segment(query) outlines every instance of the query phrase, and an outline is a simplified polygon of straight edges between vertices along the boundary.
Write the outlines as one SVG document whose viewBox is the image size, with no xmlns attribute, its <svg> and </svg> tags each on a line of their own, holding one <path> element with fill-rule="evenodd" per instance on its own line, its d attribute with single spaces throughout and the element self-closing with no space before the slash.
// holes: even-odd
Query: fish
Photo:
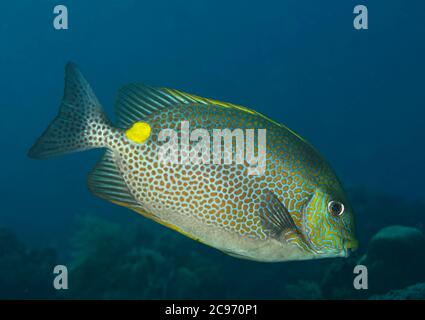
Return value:
<svg viewBox="0 0 425 320">
<path fill-rule="evenodd" d="M 116 123 L 110 121 L 91 87 L 76 65 L 70 62 L 65 67 L 65 88 L 58 114 L 27 153 L 30 158 L 43 159 L 74 152 L 97 148 L 107 149 L 88 177 L 88 188 L 96 196 L 132 210 L 143 216 L 199 242 L 219 250 L 233 257 L 263 262 L 273 262 L 338 257 L 346 257 L 357 248 L 353 210 L 339 180 L 330 165 L 309 142 L 287 127 L 250 108 L 194 95 L 170 88 L 154 87 L 137 83 L 128 84 L 119 89 L 115 105 Z M 196 134 L 187 138 L 183 131 L 189 128 Z M 237 149 L 237 141 L 244 143 L 245 148 Z M 236 133 L 242 133 L 242 139 L 238 141 Z M 223 135 L 216 140 L 217 132 Z M 207 136 L 214 137 L 211 143 Z"/>
</svg>

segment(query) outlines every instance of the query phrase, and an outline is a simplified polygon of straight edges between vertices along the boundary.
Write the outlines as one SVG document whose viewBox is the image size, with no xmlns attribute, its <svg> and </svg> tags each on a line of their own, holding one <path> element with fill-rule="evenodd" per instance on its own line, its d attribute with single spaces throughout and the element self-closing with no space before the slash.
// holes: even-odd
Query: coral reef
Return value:
<svg viewBox="0 0 425 320">
<path fill-rule="evenodd" d="M 69 291 L 70 297 L 82 299 L 93 298 L 112 299 L 164 299 L 168 298 L 179 299 L 202 298 L 219 296 L 219 292 L 215 289 L 220 286 L 220 279 L 217 275 L 218 267 L 210 261 L 206 261 L 194 251 L 185 252 L 179 249 L 185 240 L 179 235 L 169 234 L 165 237 L 154 237 L 143 224 L 123 227 L 92 216 L 81 217 L 79 222 L 80 226 L 72 241 L 72 249 L 73 260 L 70 271 L 70 280 L 73 284 Z"/>
<path fill-rule="evenodd" d="M 377 293 L 383 293 L 393 289 L 399 289 L 415 283 L 425 281 L 425 237 L 421 231 L 415 228 L 395 225 L 383 228 L 370 241 L 367 252 L 357 263 L 362 264 L 367 266 L 370 280 L 369 292 L 372 294 Z"/>
<path fill-rule="evenodd" d="M 410 203 L 400 198 L 363 189 L 351 189 L 349 194 L 356 212 L 356 217 L 358 228 L 358 237 L 360 241 L 360 250 L 348 259 L 333 259 L 324 266 L 324 271 L 313 280 L 297 280 L 285 286 L 286 296 L 290 298 L 345 299 L 367 299 L 375 294 L 383 294 L 392 289 L 400 289 L 412 284 L 425 281 L 425 252 L 422 219 L 425 210 L 425 206 L 420 203 Z M 369 275 L 369 290 L 354 290 L 353 285 L 353 269 L 358 264 L 363 264 L 368 267 Z"/>
<path fill-rule="evenodd" d="M 358 264 L 359 254 L 355 254 L 347 259 L 336 259 L 330 264 L 319 283 L 323 294 L 323 298 L 328 299 L 362 299 L 367 298 L 368 292 L 361 290 L 356 290 L 353 286 L 354 273 L 353 273 L 354 267 Z"/>
<path fill-rule="evenodd" d="M 52 272 L 53 268 L 56 264 L 57 256 L 55 251 L 51 249 L 44 249 L 40 250 L 32 249 L 28 249 L 23 243 L 18 240 L 14 234 L 4 228 L 0 228 L 0 299 L 11 299 L 15 298 L 26 299 L 52 298 L 55 294 L 52 283 Z"/>
<path fill-rule="evenodd" d="M 313 281 L 307 281 L 301 280 L 296 284 L 290 284 L 285 287 L 285 289 L 288 293 L 288 298 L 291 299 L 314 300 L 323 299 L 322 289 L 318 283 Z"/>
<path fill-rule="evenodd" d="M 425 237 L 419 229 L 397 225 L 383 228 L 372 238 L 364 255 L 354 255 L 347 259 L 336 259 L 328 266 L 323 278 L 315 282 L 300 281 L 294 285 L 288 285 L 286 288 L 291 298 L 313 299 L 367 299 L 374 295 L 376 299 L 388 297 L 385 295 L 378 296 L 378 294 L 384 294 L 391 290 L 404 288 L 409 285 L 425 281 Z M 356 290 L 353 286 L 354 275 L 353 270 L 355 266 L 360 264 L 366 266 L 368 270 L 368 290 Z M 408 290 L 401 293 L 397 291 L 394 296 L 408 295 L 412 292 L 416 293 L 419 289 L 415 291 Z"/>
<path fill-rule="evenodd" d="M 381 295 L 375 295 L 370 298 L 372 300 L 425 300 L 425 283 L 419 283 L 417 284 L 416 284 L 400 290 L 392 290 L 385 294 Z"/>
<path fill-rule="evenodd" d="M 347 259 L 341 258 L 271 264 L 259 263 L 232 258 L 148 220 L 131 217 L 126 221 L 112 222 L 91 214 L 79 217 L 70 242 L 69 259 L 65 262 L 69 270 L 69 290 L 57 291 L 52 287 L 53 276 L 52 271 L 58 260 L 56 251 L 49 249 L 31 249 L 17 239 L 12 232 L 0 228 L 0 298 L 135 299 L 201 299 L 214 298 L 254 299 L 423 299 L 425 276 L 425 239 L 419 223 L 425 208 L 421 204 L 411 205 L 397 198 L 361 191 L 351 192 L 357 215 L 359 236 L 362 244 L 360 250 Z M 353 269 L 358 264 L 367 265 L 369 274 L 369 290 L 356 290 L 353 286 Z M 68 247 L 61 254 L 69 252 Z"/>
</svg>

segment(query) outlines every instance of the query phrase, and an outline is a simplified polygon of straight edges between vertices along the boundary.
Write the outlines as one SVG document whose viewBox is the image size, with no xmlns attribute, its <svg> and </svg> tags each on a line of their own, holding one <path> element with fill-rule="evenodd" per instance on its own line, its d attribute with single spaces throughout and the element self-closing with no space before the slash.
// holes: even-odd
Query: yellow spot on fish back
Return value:
<svg viewBox="0 0 425 320">
<path fill-rule="evenodd" d="M 149 137 L 151 133 L 151 128 L 149 124 L 145 122 L 135 122 L 130 128 L 125 131 L 125 136 L 130 140 L 135 143 L 140 144 L 144 143 Z"/>
</svg>

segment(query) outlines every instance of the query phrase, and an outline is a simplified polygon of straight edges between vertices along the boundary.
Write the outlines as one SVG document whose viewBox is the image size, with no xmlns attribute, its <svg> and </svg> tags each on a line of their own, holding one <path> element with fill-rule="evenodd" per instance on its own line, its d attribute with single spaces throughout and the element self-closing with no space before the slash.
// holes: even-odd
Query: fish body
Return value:
<svg viewBox="0 0 425 320">
<path fill-rule="evenodd" d="M 134 84 L 123 87 L 119 92 L 116 105 L 118 123 L 114 127 L 102 111 L 100 104 L 86 80 L 72 63 L 66 67 L 65 92 L 59 114 L 32 148 L 29 155 L 35 158 L 44 158 L 65 153 L 100 147 L 108 150 L 88 177 L 89 189 L 95 194 L 114 203 L 127 207 L 155 221 L 235 257 L 261 261 L 281 261 L 310 259 L 348 255 L 349 251 L 357 247 L 351 210 L 339 181 L 330 166 L 310 144 L 290 129 L 248 108 L 192 95 L 175 90 Z M 243 148 L 238 149 L 231 133 L 244 133 Z M 220 156 L 242 161 L 216 162 L 217 150 Z M 264 130 L 264 141 L 256 140 L 254 130 Z M 260 161 L 253 165 L 255 155 L 263 160 L 264 167 L 260 169 Z M 216 149 L 217 141 L 223 144 L 223 149 Z M 179 147 L 165 149 L 165 145 Z M 221 139 L 214 140 L 219 132 Z M 165 152 L 169 157 L 164 161 Z"/>
</svg>

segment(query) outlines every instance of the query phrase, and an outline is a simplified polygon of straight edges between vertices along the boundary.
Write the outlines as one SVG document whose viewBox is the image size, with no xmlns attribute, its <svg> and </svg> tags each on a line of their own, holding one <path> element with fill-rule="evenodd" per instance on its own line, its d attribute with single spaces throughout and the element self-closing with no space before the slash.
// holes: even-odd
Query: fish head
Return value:
<svg viewBox="0 0 425 320">
<path fill-rule="evenodd" d="M 353 251 L 357 249 L 358 245 L 355 234 L 355 227 L 352 209 L 346 197 L 341 188 L 333 188 L 329 189 L 317 188 L 307 201 L 303 209 L 303 230 L 315 252 L 324 257 L 334 257 L 338 256 L 347 257 Z"/>
</svg>

